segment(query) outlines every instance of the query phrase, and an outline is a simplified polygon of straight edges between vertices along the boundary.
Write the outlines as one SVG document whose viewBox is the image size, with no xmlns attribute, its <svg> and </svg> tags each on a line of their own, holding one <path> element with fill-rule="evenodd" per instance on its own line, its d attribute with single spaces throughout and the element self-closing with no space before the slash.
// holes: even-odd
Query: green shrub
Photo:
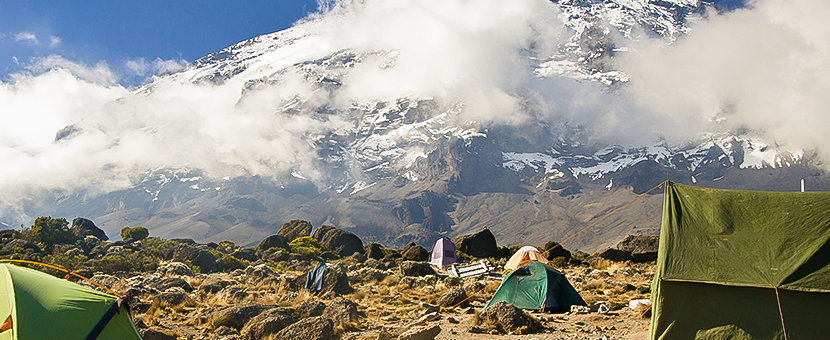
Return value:
<svg viewBox="0 0 830 340">
<path fill-rule="evenodd" d="M 72 244 L 76 239 L 68 227 L 69 224 L 65 218 L 54 218 L 42 216 L 37 218 L 32 226 L 24 229 L 21 234 L 22 238 L 35 243 L 41 243 L 47 245 L 61 244 L 62 243 Z"/>
<path fill-rule="evenodd" d="M 319 257 L 325 249 L 321 246 L 317 240 L 311 237 L 306 236 L 297 238 L 289 243 L 290 248 L 292 253 L 297 253 L 306 256 L 310 256 Z"/>
<path fill-rule="evenodd" d="M 146 239 L 149 235 L 149 230 L 144 227 L 138 226 L 133 228 L 127 227 L 123 228 L 120 233 L 122 240 L 126 240 L 126 239 L 130 238 L 136 241 Z"/>
</svg>

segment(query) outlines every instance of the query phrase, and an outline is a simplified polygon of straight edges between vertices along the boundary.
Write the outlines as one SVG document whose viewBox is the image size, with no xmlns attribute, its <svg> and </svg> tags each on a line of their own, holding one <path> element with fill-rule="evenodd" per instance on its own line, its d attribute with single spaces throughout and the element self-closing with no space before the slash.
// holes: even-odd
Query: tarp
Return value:
<svg viewBox="0 0 830 340">
<path fill-rule="evenodd" d="M 653 307 L 649 339 L 783 339 L 785 326 L 789 339 L 826 339 L 830 331 L 830 324 L 826 320 L 830 307 L 830 199 L 830 193 L 765 192 L 712 189 L 668 183 L 665 193 L 658 257 L 651 298 Z"/>
<path fill-rule="evenodd" d="M 571 305 L 586 305 L 583 299 L 570 284 L 563 273 L 559 272 L 551 266 L 537 261 L 530 261 L 525 265 L 516 269 L 504 277 L 499 287 L 484 309 L 498 302 L 504 301 L 522 309 L 544 309 L 549 311 L 558 312 L 570 310 Z"/>
<path fill-rule="evenodd" d="M 550 262 L 533 246 L 524 246 L 517 251 L 507 262 L 504 267 L 505 270 L 514 270 L 518 267 L 523 265 L 531 261 L 538 261 L 547 264 Z"/>
<path fill-rule="evenodd" d="M 432 248 L 430 255 L 430 263 L 438 267 L 442 267 L 458 262 L 456 254 L 456 248 L 453 242 L 449 238 L 443 237 L 436 241 Z"/>
<path fill-rule="evenodd" d="M 309 270 L 306 276 L 306 281 L 304 287 L 314 292 L 318 292 L 322 290 L 323 281 L 324 279 L 325 271 L 328 266 L 326 263 L 321 263 Z"/>
<path fill-rule="evenodd" d="M 11 321 L 11 328 L 0 333 L 0 339 L 85 339 L 109 310 L 114 307 L 117 312 L 109 321 L 97 338 L 101 340 L 110 339 L 141 339 L 133 324 L 125 304 L 116 306 L 117 296 L 102 293 L 66 280 L 59 279 L 39 271 L 10 264 L 0 264 L 0 290 L 2 294 L 0 301 L 0 318 Z"/>
</svg>

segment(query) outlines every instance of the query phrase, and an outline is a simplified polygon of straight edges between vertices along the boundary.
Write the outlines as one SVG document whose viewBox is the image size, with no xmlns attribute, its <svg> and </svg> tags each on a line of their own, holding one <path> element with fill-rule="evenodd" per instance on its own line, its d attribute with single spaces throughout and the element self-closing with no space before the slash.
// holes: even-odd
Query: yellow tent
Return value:
<svg viewBox="0 0 830 340">
<path fill-rule="evenodd" d="M 504 269 L 508 271 L 512 271 L 519 267 L 524 265 L 531 261 L 535 260 L 543 263 L 548 264 L 549 262 L 535 247 L 531 246 L 524 246 L 517 251 L 506 263 Z"/>
</svg>

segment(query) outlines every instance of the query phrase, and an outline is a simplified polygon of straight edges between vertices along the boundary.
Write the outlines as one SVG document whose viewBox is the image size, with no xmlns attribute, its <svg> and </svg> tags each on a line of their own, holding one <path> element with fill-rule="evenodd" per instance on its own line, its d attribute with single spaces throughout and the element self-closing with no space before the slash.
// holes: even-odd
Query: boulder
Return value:
<svg viewBox="0 0 830 340">
<path fill-rule="evenodd" d="M 365 256 L 369 259 L 373 259 L 377 260 L 382 259 L 385 255 L 380 245 L 376 243 L 370 243 L 363 247 Z"/>
<path fill-rule="evenodd" d="M 468 296 L 465 290 L 461 288 L 451 288 L 448 292 L 441 296 L 437 302 L 438 306 L 447 308 L 455 306 L 463 301 L 466 303 Z M 465 305 L 460 305 L 460 307 L 465 307 Z"/>
<path fill-rule="evenodd" d="M 153 296 L 152 301 L 153 305 L 160 306 L 177 306 L 185 304 L 190 305 L 194 303 L 183 289 L 177 288 L 173 288 Z"/>
<path fill-rule="evenodd" d="M 254 266 L 248 266 L 245 270 L 245 274 L 252 280 L 257 282 L 267 278 L 274 277 L 276 276 L 276 272 L 265 264 L 261 264 Z"/>
<path fill-rule="evenodd" d="M 571 252 L 567 250 L 561 245 L 558 244 L 560 242 L 550 241 L 545 244 L 544 249 L 546 251 L 542 254 L 550 261 L 559 257 L 564 257 L 567 262 L 571 259 Z"/>
<path fill-rule="evenodd" d="M 488 229 L 484 228 L 484 229 L 474 234 L 468 235 L 463 235 L 458 237 L 453 241 L 457 250 L 477 258 L 482 258 L 495 257 L 499 256 L 499 249 L 494 236 Z"/>
<path fill-rule="evenodd" d="M 77 239 L 83 239 L 87 236 L 93 236 L 101 240 L 108 240 L 108 238 L 103 230 L 99 228 L 90 220 L 83 218 L 78 217 L 72 220 L 70 231 Z"/>
<path fill-rule="evenodd" d="M 276 248 L 289 249 L 289 242 L 285 236 L 277 234 L 278 235 L 272 235 L 266 238 L 262 241 L 259 244 L 256 248 L 257 252 L 265 251 L 271 248 Z"/>
<path fill-rule="evenodd" d="M 201 292 L 215 294 L 217 293 L 226 287 L 236 284 L 232 281 L 224 280 L 220 278 L 210 278 L 205 281 L 198 287 L 198 291 Z"/>
<path fill-rule="evenodd" d="M 432 268 L 428 262 L 404 261 L 399 266 L 401 274 L 405 276 L 419 276 L 436 275 L 435 271 Z"/>
<path fill-rule="evenodd" d="M 323 303 L 317 300 L 307 300 L 295 306 L 295 312 L 298 318 L 302 319 L 310 317 L 321 316 L 326 308 L 326 304 Z"/>
<path fill-rule="evenodd" d="M 349 294 L 352 290 L 349 284 L 346 267 L 339 263 L 329 266 L 326 270 L 324 275 L 322 289 L 319 294 L 323 295 L 329 292 L 333 292 L 339 294 Z"/>
<path fill-rule="evenodd" d="M 425 261 L 429 260 L 429 252 L 424 248 L 413 243 L 408 243 L 404 248 L 401 253 L 402 257 L 406 260 L 415 261 Z"/>
<path fill-rule="evenodd" d="M 616 262 L 622 262 L 631 260 L 631 254 L 623 250 L 609 248 L 604 251 L 598 254 L 597 257 L 608 260 Z"/>
<path fill-rule="evenodd" d="M 441 331 L 440 325 L 435 324 L 431 324 L 433 325 L 415 326 L 401 334 L 397 339 L 400 340 L 433 340 Z"/>
<path fill-rule="evenodd" d="M 528 331 L 534 328 L 532 320 L 520 309 L 506 302 L 502 301 L 495 304 L 484 310 L 479 314 L 483 324 L 492 326 L 501 333 L 515 333 L 524 334 Z"/>
<path fill-rule="evenodd" d="M 303 319 L 285 328 L 276 334 L 273 338 L 278 339 L 309 340 L 326 340 L 334 338 L 334 324 L 332 320 L 322 316 Z"/>
<path fill-rule="evenodd" d="M 223 326 L 229 327 L 237 330 L 241 329 L 253 318 L 266 310 L 274 308 L 273 306 L 258 304 L 242 304 L 238 305 L 234 305 L 218 308 L 211 313 L 210 320 L 211 326 L 215 328 Z"/>
<path fill-rule="evenodd" d="M 231 256 L 239 260 L 243 260 L 251 262 L 254 262 L 258 260 L 258 257 L 255 255 L 253 250 L 249 249 L 241 249 L 234 252 L 229 256 Z"/>
<path fill-rule="evenodd" d="M 359 237 L 352 233 L 335 228 L 331 226 L 324 225 L 319 227 L 318 228 L 313 237 L 319 241 L 320 245 L 340 256 L 344 257 L 363 252 L 363 244 Z"/>
<path fill-rule="evenodd" d="M 169 277 L 161 280 L 161 281 L 154 285 L 153 289 L 154 288 L 160 291 L 165 291 L 170 288 L 174 287 L 178 287 L 182 289 L 186 292 L 190 292 L 194 290 L 193 289 L 190 284 L 183 279 L 178 277 Z"/>
<path fill-rule="evenodd" d="M 327 304 L 322 315 L 323 316 L 332 320 L 355 321 L 357 320 L 358 316 L 357 304 L 343 297 L 337 297 Z"/>
<path fill-rule="evenodd" d="M 647 262 L 656 261 L 659 247 L 659 236 L 633 235 L 628 235 L 617 245 L 617 249 L 623 250 L 629 252 L 631 255 L 633 262 Z"/>
<path fill-rule="evenodd" d="M 186 263 L 189 261 L 190 264 L 199 268 L 203 274 L 210 272 L 216 268 L 216 257 L 210 252 L 191 245 L 180 245 L 175 248 L 173 255 L 173 261 Z"/>
<path fill-rule="evenodd" d="M 168 264 L 161 266 L 157 268 L 157 273 L 163 276 L 168 275 L 191 276 L 193 275 L 192 269 L 185 264 L 180 262 L 173 262 Z"/>
<path fill-rule="evenodd" d="M 277 234 L 285 237 L 288 242 L 292 241 L 297 238 L 301 237 L 310 236 L 313 229 L 312 223 L 306 221 L 300 220 L 292 220 L 282 225 Z"/>
<path fill-rule="evenodd" d="M 252 318 L 244 327 L 242 331 L 243 337 L 244 340 L 254 340 L 267 339 L 272 335 L 277 333 L 298 320 L 291 315 L 290 310 L 284 308 L 272 308 Z"/>
</svg>

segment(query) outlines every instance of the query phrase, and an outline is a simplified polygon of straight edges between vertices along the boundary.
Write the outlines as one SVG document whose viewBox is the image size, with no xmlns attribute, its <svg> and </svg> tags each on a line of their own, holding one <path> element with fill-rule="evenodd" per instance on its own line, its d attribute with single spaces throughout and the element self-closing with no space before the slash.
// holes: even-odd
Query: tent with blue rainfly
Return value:
<svg viewBox="0 0 830 340">
<path fill-rule="evenodd" d="M 559 312 L 568 311 L 572 305 L 588 306 L 569 282 L 563 273 L 549 265 L 534 260 L 512 271 L 504 277 L 499 287 L 483 309 L 487 308 L 498 302 L 504 301 L 522 309 L 541 309 L 552 312 Z"/>
<path fill-rule="evenodd" d="M 60 279 L 42 272 L 8 263 L 0 263 L 0 317 L 3 321 L 0 327 L 0 340 L 25 339 L 37 339 L 41 340 L 56 339 L 127 339 L 141 339 L 132 322 L 128 307 L 119 297 L 94 290 L 66 280 Z"/>
<path fill-rule="evenodd" d="M 445 237 L 442 237 L 436 241 L 432 248 L 430 255 L 430 263 L 440 268 L 444 267 L 457 262 L 456 248 L 453 242 L 449 239 Z"/>
<path fill-rule="evenodd" d="M 830 323 L 826 321 L 830 312 L 830 192 L 769 192 L 713 189 L 668 183 L 665 192 L 658 257 L 651 297 L 653 307 L 648 339 L 827 339 L 830 335 Z"/>
</svg>

